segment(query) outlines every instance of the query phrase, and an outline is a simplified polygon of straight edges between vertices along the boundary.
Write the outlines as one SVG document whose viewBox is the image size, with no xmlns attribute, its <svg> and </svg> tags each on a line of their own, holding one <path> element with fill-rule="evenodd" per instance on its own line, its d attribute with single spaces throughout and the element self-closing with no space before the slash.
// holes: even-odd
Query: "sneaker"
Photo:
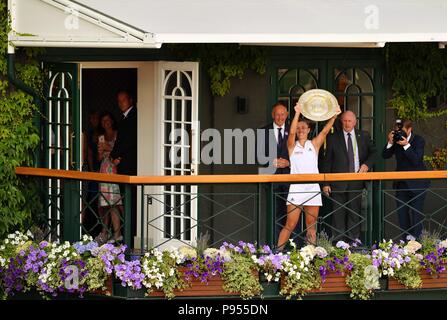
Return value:
<svg viewBox="0 0 447 320">
<path fill-rule="evenodd" d="M 96 237 L 95 237 L 94 241 L 98 243 L 98 246 L 102 246 L 103 244 L 107 243 L 107 236 L 101 233 Z"/>
<path fill-rule="evenodd" d="M 112 237 L 108 242 L 109 243 L 122 243 L 123 241 L 123 236 L 121 235 L 117 237 L 113 236 Z"/>
</svg>

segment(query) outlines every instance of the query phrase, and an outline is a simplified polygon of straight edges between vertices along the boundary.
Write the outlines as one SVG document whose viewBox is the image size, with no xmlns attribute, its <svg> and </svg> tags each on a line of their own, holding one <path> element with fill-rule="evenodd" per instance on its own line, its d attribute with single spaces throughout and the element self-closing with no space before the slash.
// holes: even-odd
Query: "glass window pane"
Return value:
<svg viewBox="0 0 447 320">
<path fill-rule="evenodd" d="M 169 96 L 174 95 L 174 89 L 177 85 L 177 72 L 174 72 L 170 74 L 169 77 L 166 82 L 164 94 Z"/>
<path fill-rule="evenodd" d="M 364 93 L 372 93 L 373 91 L 373 84 L 367 73 L 361 69 L 355 69 L 355 83 L 361 88 L 361 92 Z"/>
<path fill-rule="evenodd" d="M 279 83 L 279 90 L 280 94 L 287 95 L 290 93 L 290 89 L 296 85 L 297 81 L 297 71 L 296 69 L 292 69 L 287 72 L 280 78 Z"/>
<path fill-rule="evenodd" d="M 372 138 L 374 133 L 373 130 L 373 120 L 371 119 L 362 119 L 361 122 L 361 129 L 366 131 L 370 133 L 370 134 Z"/>
<path fill-rule="evenodd" d="M 170 121 L 172 118 L 172 100 L 170 99 L 165 99 L 164 101 L 165 106 L 164 107 L 165 114 L 164 119 L 168 121 Z"/>
<path fill-rule="evenodd" d="M 186 73 L 185 72 L 181 72 L 181 80 L 180 84 L 183 90 L 184 90 L 185 96 L 191 97 L 192 95 L 191 85 L 190 81 L 186 75 Z"/>
<path fill-rule="evenodd" d="M 185 100 L 184 115 L 184 121 L 191 122 L 192 120 L 192 101 L 190 100 Z"/>
<path fill-rule="evenodd" d="M 302 85 L 298 85 L 296 86 L 291 89 L 290 96 L 294 97 L 295 98 L 299 98 L 305 91 L 303 87 L 300 86 Z"/>
<path fill-rule="evenodd" d="M 182 121 L 182 100 L 175 100 L 175 121 Z"/>
<path fill-rule="evenodd" d="M 353 83 L 352 70 L 353 69 L 342 70 L 338 69 L 334 69 L 335 77 L 335 91 L 337 92 L 344 93 L 346 89 L 349 85 Z"/>
<path fill-rule="evenodd" d="M 318 71 L 318 69 L 314 69 L 310 70 L 300 70 L 299 73 L 299 83 L 304 89 L 306 91 L 317 88 L 318 86 L 317 81 L 315 81 L 319 78 L 317 77 Z"/>
<path fill-rule="evenodd" d="M 346 105 L 346 110 L 349 110 L 355 113 L 358 118 L 360 115 L 360 107 L 359 109 L 360 103 L 360 97 L 356 96 L 348 96 L 346 99 L 347 104 Z"/>
<path fill-rule="evenodd" d="M 362 100 L 362 117 L 373 117 L 373 96 L 363 96 L 361 102 Z"/>
</svg>

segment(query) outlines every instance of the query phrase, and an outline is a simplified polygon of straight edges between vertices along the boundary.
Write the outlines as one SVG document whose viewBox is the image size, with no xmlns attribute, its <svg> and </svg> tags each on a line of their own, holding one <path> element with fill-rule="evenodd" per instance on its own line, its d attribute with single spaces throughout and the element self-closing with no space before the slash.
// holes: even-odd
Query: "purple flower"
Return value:
<svg viewBox="0 0 447 320">
<path fill-rule="evenodd" d="M 342 248 L 340 249 L 346 250 L 350 248 L 349 244 L 345 243 L 347 242 L 342 241 L 338 241 L 336 245 L 337 248 Z"/>
</svg>

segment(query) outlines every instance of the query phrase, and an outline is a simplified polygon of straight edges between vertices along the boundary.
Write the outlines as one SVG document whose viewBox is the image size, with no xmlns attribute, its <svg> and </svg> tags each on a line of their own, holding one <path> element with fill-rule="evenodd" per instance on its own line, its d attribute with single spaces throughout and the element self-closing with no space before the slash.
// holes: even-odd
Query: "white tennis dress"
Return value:
<svg viewBox="0 0 447 320">
<path fill-rule="evenodd" d="M 318 165 L 318 155 L 315 148 L 310 140 L 306 140 L 303 148 L 297 140 L 292 155 L 290 156 L 291 174 L 319 174 Z M 287 200 L 287 204 L 301 205 L 306 206 L 322 206 L 321 190 L 318 183 L 314 183 L 312 184 L 292 184 L 291 183 Z"/>
</svg>

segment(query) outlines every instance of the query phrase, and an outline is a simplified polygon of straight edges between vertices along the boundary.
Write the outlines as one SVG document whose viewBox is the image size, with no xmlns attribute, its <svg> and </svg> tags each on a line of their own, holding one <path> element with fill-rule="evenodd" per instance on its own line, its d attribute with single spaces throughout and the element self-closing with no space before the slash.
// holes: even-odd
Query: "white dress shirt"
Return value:
<svg viewBox="0 0 447 320">
<path fill-rule="evenodd" d="M 131 107 L 126 110 L 123 114 L 123 118 L 127 118 L 127 116 L 133 107 L 132 105 Z"/>
<path fill-rule="evenodd" d="M 353 128 L 351 132 L 349 132 L 351 135 L 351 139 L 353 147 L 354 155 L 354 171 L 357 172 L 358 172 L 360 168 L 359 157 L 358 147 L 356 139 L 355 130 Z M 347 150 L 348 150 L 348 136 L 348 132 L 347 132 L 343 130 L 344 137 Z"/>
<path fill-rule="evenodd" d="M 403 146 L 404 150 L 407 150 L 410 146 L 411 148 L 411 144 L 409 142 L 407 145 Z M 389 143 L 387 145 L 387 149 L 391 148 L 394 145 Z M 411 137 L 412 134 L 411 131 L 407 138 L 407 141 L 409 141 Z"/>
<path fill-rule="evenodd" d="M 279 131 L 278 128 L 281 128 L 281 132 L 283 139 L 283 143 L 287 138 L 285 134 L 285 124 L 281 125 L 283 126 L 279 126 L 274 122 L 273 121 L 273 126 L 275 138 L 277 143 L 278 143 L 278 135 Z"/>
</svg>

